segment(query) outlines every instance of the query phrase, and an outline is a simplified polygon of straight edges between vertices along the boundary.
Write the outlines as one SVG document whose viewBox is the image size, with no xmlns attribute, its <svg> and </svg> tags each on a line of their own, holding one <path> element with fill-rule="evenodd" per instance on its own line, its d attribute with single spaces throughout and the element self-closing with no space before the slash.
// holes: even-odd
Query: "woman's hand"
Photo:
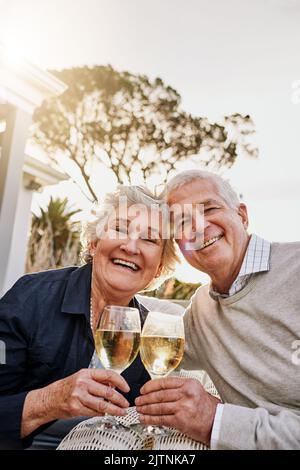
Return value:
<svg viewBox="0 0 300 470">
<path fill-rule="evenodd" d="M 106 413 L 122 416 L 126 414 L 125 408 L 129 407 L 128 401 L 118 392 L 113 387 L 118 388 L 124 392 L 128 392 L 130 388 L 125 380 L 120 375 L 113 371 L 97 369 L 83 369 L 68 377 L 55 382 L 41 389 L 30 391 L 26 397 L 23 410 L 22 421 L 22 437 L 24 437 L 43 424 L 56 419 L 84 416 L 90 417 L 95 416 L 101 416 Z"/>
<path fill-rule="evenodd" d="M 106 413 L 113 415 L 125 415 L 125 408 L 129 407 L 129 403 L 122 395 L 111 387 L 116 387 L 125 392 L 129 392 L 129 387 L 126 381 L 120 375 L 113 371 L 94 369 L 83 369 L 78 372 L 49 386 L 50 398 L 50 402 L 55 403 L 56 414 L 61 418 L 67 418 L 79 416 L 97 416 Z"/>
</svg>

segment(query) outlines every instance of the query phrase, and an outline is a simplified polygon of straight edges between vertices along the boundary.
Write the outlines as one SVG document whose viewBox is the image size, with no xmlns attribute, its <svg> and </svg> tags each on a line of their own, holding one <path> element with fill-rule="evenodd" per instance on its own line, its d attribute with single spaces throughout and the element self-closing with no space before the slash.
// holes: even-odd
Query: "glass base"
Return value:
<svg viewBox="0 0 300 470">
<path fill-rule="evenodd" d="M 116 420 L 115 417 L 111 416 L 102 416 L 104 417 L 100 417 L 97 421 L 91 423 L 87 423 L 86 426 L 90 428 L 96 429 L 101 431 L 120 432 L 129 432 L 130 428 L 128 426 L 124 425 Z"/>
<path fill-rule="evenodd" d="M 167 428 L 163 426 L 158 426 L 148 425 L 146 426 L 139 423 L 135 423 L 135 424 L 130 425 L 130 429 L 134 431 L 140 435 L 155 436 L 166 436 L 170 434 L 170 430 Z"/>
</svg>

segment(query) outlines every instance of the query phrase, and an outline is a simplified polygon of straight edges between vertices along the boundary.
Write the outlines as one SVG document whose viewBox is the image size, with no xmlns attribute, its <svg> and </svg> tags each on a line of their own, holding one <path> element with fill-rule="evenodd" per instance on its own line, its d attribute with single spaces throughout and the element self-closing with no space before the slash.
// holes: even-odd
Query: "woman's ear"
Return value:
<svg viewBox="0 0 300 470">
<path fill-rule="evenodd" d="M 91 256 L 93 257 L 95 253 L 97 245 L 97 241 L 99 240 L 95 240 L 91 242 L 88 245 L 88 249 Z"/>
<path fill-rule="evenodd" d="M 163 267 L 163 266 L 164 265 L 160 264 L 157 270 L 155 277 L 156 278 L 160 277 Z"/>
</svg>

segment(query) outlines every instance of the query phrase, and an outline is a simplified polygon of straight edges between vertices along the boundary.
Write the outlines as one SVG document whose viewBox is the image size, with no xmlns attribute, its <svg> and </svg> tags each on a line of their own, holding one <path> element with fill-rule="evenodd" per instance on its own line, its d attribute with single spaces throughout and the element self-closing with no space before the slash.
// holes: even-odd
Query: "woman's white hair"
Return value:
<svg viewBox="0 0 300 470">
<path fill-rule="evenodd" d="M 93 258 L 90 253 L 91 243 L 101 238 L 104 229 L 111 214 L 118 209 L 123 200 L 129 207 L 136 204 L 141 204 L 148 208 L 154 207 L 159 209 L 162 215 L 162 220 L 164 228 L 169 226 L 169 210 L 165 200 L 160 197 L 155 196 L 150 190 L 143 186 L 130 186 L 120 185 L 115 192 L 107 193 L 103 203 L 99 208 L 96 219 L 94 221 L 86 223 L 82 231 L 81 240 L 83 248 L 81 254 L 82 258 L 85 263 L 91 263 Z M 153 280 L 144 290 L 152 290 L 157 288 L 162 282 L 173 274 L 176 263 L 179 259 L 176 246 L 174 240 L 170 237 L 162 237 L 163 247 L 161 260 L 162 266 L 161 275 Z M 169 232 L 169 230 L 164 230 L 164 234 Z"/>
<path fill-rule="evenodd" d="M 224 179 L 220 176 L 214 173 L 202 170 L 193 169 L 195 170 L 186 170 L 181 172 L 175 176 L 167 183 L 165 192 L 164 193 L 168 198 L 171 193 L 177 190 L 181 187 L 193 182 L 197 180 L 206 180 L 211 181 L 215 185 L 217 189 L 219 194 L 222 198 L 230 207 L 235 208 L 239 206 L 240 202 L 238 196 L 229 183 L 229 182 Z"/>
</svg>

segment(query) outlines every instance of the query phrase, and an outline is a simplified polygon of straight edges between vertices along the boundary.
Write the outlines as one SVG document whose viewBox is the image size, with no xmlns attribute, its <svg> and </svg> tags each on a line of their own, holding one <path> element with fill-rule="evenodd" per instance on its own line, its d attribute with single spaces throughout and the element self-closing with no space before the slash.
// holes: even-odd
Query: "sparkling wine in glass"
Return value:
<svg viewBox="0 0 300 470">
<path fill-rule="evenodd" d="M 150 311 L 148 314 L 142 331 L 140 345 L 140 353 L 141 359 L 144 365 L 152 379 L 165 377 L 178 367 L 183 356 L 184 352 L 184 329 L 183 318 L 179 316 Z M 142 432 L 148 435 L 166 435 L 169 433 L 168 428 L 156 426 L 142 426 Z M 136 425 L 138 430 L 141 425 Z"/>
<path fill-rule="evenodd" d="M 139 350 L 141 326 L 139 310 L 135 308 L 109 305 L 105 307 L 99 319 L 94 335 L 96 353 L 104 368 L 116 371 L 120 374 L 133 362 L 137 355 Z M 97 421 L 97 427 L 102 430 L 119 431 L 127 431 L 130 429 L 117 421 L 114 416 L 106 415 Z"/>
</svg>

